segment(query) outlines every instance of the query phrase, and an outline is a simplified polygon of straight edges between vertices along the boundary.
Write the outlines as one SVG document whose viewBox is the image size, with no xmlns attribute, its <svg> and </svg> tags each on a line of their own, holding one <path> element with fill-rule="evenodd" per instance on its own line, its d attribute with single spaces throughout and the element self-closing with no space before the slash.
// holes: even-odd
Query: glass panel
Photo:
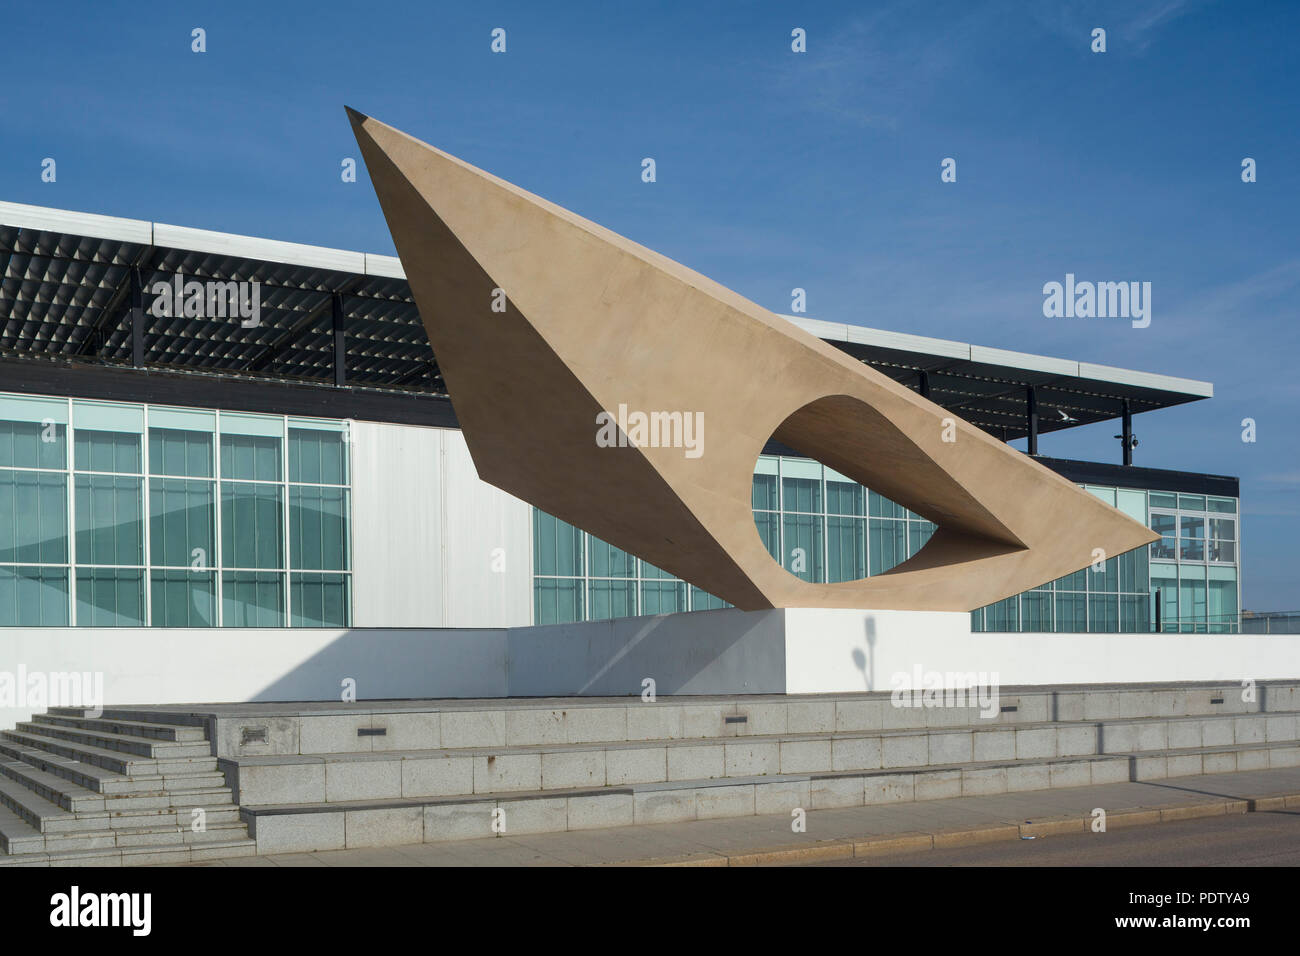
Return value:
<svg viewBox="0 0 1300 956">
<path fill-rule="evenodd" d="M 827 512 L 831 514 L 854 516 L 862 516 L 865 512 L 866 488 L 828 468 L 826 468 L 826 479 Z"/>
<path fill-rule="evenodd" d="M 96 568 L 78 568 L 76 575 L 77 622 L 79 626 L 105 627 L 128 626 L 144 626 L 144 570 Z"/>
<path fill-rule="evenodd" d="M 1204 567 L 1179 566 L 1179 620 L 1180 630 L 1184 632 L 1205 632 L 1207 628 L 1207 597 Z"/>
<path fill-rule="evenodd" d="M 760 510 L 779 511 L 778 484 L 778 477 L 774 474 L 757 474 L 753 476 L 752 495 L 752 508 Z"/>
<path fill-rule="evenodd" d="M 829 563 L 827 580 L 831 582 L 851 581 L 867 577 L 866 534 L 866 519 L 860 518 L 830 516 L 827 520 L 827 534 Z"/>
<path fill-rule="evenodd" d="M 1120 630 L 1124 632 L 1147 632 L 1151 630 L 1150 611 L 1151 600 L 1149 594 L 1121 594 L 1119 598 L 1120 602 Z"/>
<path fill-rule="evenodd" d="M 74 433 L 74 443 L 75 449 L 74 462 L 76 470 L 114 473 L 141 474 L 141 435 L 132 433 L 89 430 L 78 427 Z"/>
<path fill-rule="evenodd" d="M 181 570 L 156 570 L 151 573 L 151 625 L 155 627 L 210 627 L 216 624 L 216 577 L 214 572 L 198 573 Z"/>
<path fill-rule="evenodd" d="M 1116 632 L 1119 628 L 1119 600 L 1117 595 L 1109 594 L 1089 594 L 1089 617 L 1088 628 L 1090 632 Z"/>
<path fill-rule="evenodd" d="M 279 437 L 253 435 L 230 435 L 223 433 L 221 437 L 221 474 L 223 478 L 256 481 L 282 481 L 281 460 L 281 441 Z"/>
<path fill-rule="evenodd" d="M 55 469 L 61 470 L 66 468 L 66 425 L 47 419 L 45 423 L 39 422 L 0 421 L 0 466 Z"/>
<path fill-rule="evenodd" d="M 971 630 L 976 633 L 984 631 L 983 621 L 984 615 L 984 610 L 982 609 L 976 609 L 971 612 Z"/>
<path fill-rule="evenodd" d="M 1180 510 L 1198 511 L 1202 512 L 1206 510 L 1206 497 L 1202 495 L 1185 495 L 1179 494 L 1178 499 L 1179 504 L 1178 506 Z"/>
<path fill-rule="evenodd" d="M 76 475 L 75 485 L 76 559 L 78 564 L 143 566 L 142 479 L 107 475 Z M 85 623 L 78 616 L 78 623 Z"/>
<path fill-rule="evenodd" d="M 634 577 L 636 573 L 636 559 L 628 553 L 594 537 L 588 536 L 589 560 L 589 575 L 600 577 Z"/>
<path fill-rule="evenodd" d="M 535 620 L 537 624 L 571 623 L 583 620 L 583 582 L 579 579 L 547 578 L 536 578 L 534 582 L 535 606 Z"/>
<path fill-rule="evenodd" d="M 227 568 L 283 568 L 283 502 L 282 487 L 276 485 L 221 482 L 222 563 Z"/>
<path fill-rule="evenodd" d="M 869 559 L 869 568 L 872 575 L 884 573 L 907 558 L 907 522 L 900 520 L 887 520 L 870 518 L 869 537 L 870 550 Z"/>
<path fill-rule="evenodd" d="M 816 513 L 822 511 L 822 493 L 821 484 L 822 466 L 814 461 L 783 458 L 781 462 L 782 487 L 783 493 L 782 508 L 784 512 Z"/>
<path fill-rule="evenodd" d="M 1120 579 L 1119 588 L 1121 592 L 1140 593 L 1145 597 L 1148 592 L 1148 554 L 1146 548 L 1138 548 L 1119 556 Z"/>
<path fill-rule="evenodd" d="M 209 478 L 213 476 L 213 435 L 190 430 L 151 427 L 149 433 L 149 469 L 151 475 L 166 475 L 184 477 Z"/>
<path fill-rule="evenodd" d="M 1170 493 L 1152 492 L 1149 493 L 1149 504 L 1151 508 L 1161 508 L 1176 509 L 1178 506 L 1178 500 L 1177 495 Z"/>
<path fill-rule="evenodd" d="M 296 482 L 341 485 L 348 483 L 346 446 L 343 432 L 289 427 L 289 481 Z"/>
<path fill-rule="evenodd" d="M 68 573 L 67 568 L 0 566 L 0 626 L 56 627 L 69 625 L 69 596 Z"/>
<path fill-rule="evenodd" d="M 1147 523 L 1147 496 L 1145 491 L 1126 489 L 1118 489 L 1116 505 L 1125 514 L 1144 525 Z"/>
<path fill-rule="evenodd" d="M 293 574 L 291 578 L 292 598 L 291 602 L 292 614 L 291 627 L 344 627 L 349 625 L 349 575 L 339 574 Z"/>
<path fill-rule="evenodd" d="M 222 624 L 226 627 L 281 627 L 284 622 L 284 582 L 282 573 L 240 571 L 222 573 Z"/>
<path fill-rule="evenodd" d="M 348 570 L 348 489 L 333 487 L 290 486 L 290 519 L 291 567 L 312 570 Z"/>
<path fill-rule="evenodd" d="M 1086 613 L 1086 603 L 1087 595 L 1083 593 L 1056 591 L 1055 596 L 1055 631 L 1060 632 L 1086 632 L 1087 628 Z"/>
<path fill-rule="evenodd" d="M 1232 518 L 1209 518 L 1210 546 L 1209 557 L 1211 561 L 1233 563 L 1236 559 L 1236 520 Z"/>
<path fill-rule="evenodd" d="M 658 579 L 672 579 L 673 575 L 654 566 L 647 562 L 643 561 L 640 564 L 640 576 L 645 578 Z"/>
<path fill-rule="evenodd" d="M 1116 489 L 1112 487 L 1107 487 L 1087 485 L 1085 489 L 1091 494 L 1106 503 L 1112 506 L 1116 506 Z"/>
<path fill-rule="evenodd" d="M 150 481 L 150 558 L 152 566 L 187 568 L 202 570 L 212 568 L 216 562 L 215 522 L 215 491 L 213 482 L 178 479 L 157 478 Z"/>
<path fill-rule="evenodd" d="M 730 606 L 727 602 L 692 585 L 690 592 L 691 610 L 704 610 L 725 608 Z"/>
<path fill-rule="evenodd" d="M 1212 567 L 1208 568 L 1208 584 L 1207 609 L 1210 631 L 1221 633 L 1236 633 L 1239 627 L 1237 599 L 1237 572 L 1235 568 Z"/>
<path fill-rule="evenodd" d="M 883 497 L 874 491 L 869 491 L 869 514 L 873 517 L 900 518 L 905 517 L 905 509 L 900 505 Z"/>
<path fill-rule="evenodd" d="M 63 564 L 68 562 L 68 540 L 66 495 L 67 479 L 63 473 L 0 470 L 0 562 L 43 564 Z"/>
<path fill-rule="evenodd" d="M 1020 629 L 1019 618 L 1019 603 L 1018 596 L 1014 596 L 984 607 L 984 630 L 991 632 L 1015 632 Z"/>
<path fill-rule="evenodd" d="M 1150 516 L 1150 526 L 1152 530 L 1161 535 L 1161 540 L 1150 543 L 1150 557 L 1154 559 L 1173 559 L 1177 557 L 1176 540 L 1177 515 L 1153 512 Z"/>
<path fill-rule="evenodd" d="M 1095 570 L 1096 565 L 1090 565 L 1087 576 L 1088 582 L 1088 591 L 1098 593 L 1109 593 L 1116 592 L 1119 587 L 1119 558 L 1109 558 L 1102 563 L 1101 570 Z"/>
<path fill-rule="evenodd" d="M 1207 511 L 1214 513 L 1230 513 L 1235 514 L 1237 511 L 1237 499 L 1233 498 L 1209 497 L 1207 500 Z"/>
<path fill-rule="evenodd" d="M 805 581 L 816 582 L 825 580 L 825 571 L 823 565 L 823 549 L 824 519 L 819 515 L 787 514 L 783 516 L 785 561 L 785 568 Z"/>
<path fill-rule="evenodd" d="M 1022 630 L 1029 632 L 1041 632 L 1045 633 L 1053 631 L 1053 594 L 1047 591 L 1035 590 L 1021 594 Z"/>
<path fill-rule="evenodd" d="M 934 523 L 924 519 L 908 520 L 908 557 L 914 556 L 928 542 L 933 535 L 937 527 Z"/>
<path fill-rule="evenodd" d="M 579 575 L 583 574 L 582 559 L 582 532 L 571 525 L 534 508 L 534 573 L 538 575 Z M 581 618 L 569 618 L 568 620 L 577 620 Z"/>
<path fill-rule="evenodd" d="M 1180 518 L 1179 543 L 1179 553 L 1182 560 L 1187 561 L 1205 561 L 1205 518 L 1183 515 Z"/>
<path fill-rule="evenodd" d="M 589 619 L 596 620 L 632 616 L 636 614 L 636 582 L 632 580 L 608 580 L 594 579 L 589 582 L 591 607 Z"/>
<path fill-rule="evenodd" d="M 1178 631 L 1178 593 L 1177 566 L 1153 563 L 1150 567 L 1150 583 L 1153 605 L 1160 609 L 1160 631 Z"/>
<path fill-rule="evenodd" d="M 1090 568 L 1086 568 L 1058 579 L 1053 583 L 1056 591 L 1086 591 L 1090 572 Z"/>
<path fill-rule="evenodd" d="M 780 515 L 776 512 L 754 512 L 756 526 L 764 545 L 776 562 L 781 563 L 780 552 Z"/>
<path fill-rule="evenodd" d="M 641 611 L 642 615 L 669 613 L 685 610 L 685 583 L 678 581 L 643 581 L 641 585 Z"/>
</svg>

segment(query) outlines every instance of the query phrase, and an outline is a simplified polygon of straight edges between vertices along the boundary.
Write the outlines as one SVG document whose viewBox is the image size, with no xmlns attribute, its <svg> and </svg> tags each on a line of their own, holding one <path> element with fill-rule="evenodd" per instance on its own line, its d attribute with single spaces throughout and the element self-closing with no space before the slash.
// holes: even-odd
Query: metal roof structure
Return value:
<svg viewBox="0 0 1300 956">
<path fill-rule="evenodd" d="M 445 387 L 398 258 L 27 205 L 0 202 L 0 360 L 43 360 L 324 385 L 445 396 Z M 1006 441 L 1028 434 L 1030 409 L 1037 405 L 1039 433 L 1057 430 L 1131 414 L 1212 397 L 1209 383 L 786 315 L 789 320 Z M 179 274 L 185 280 L 259 283 L 260 322 L 250 328 L 233 319 L 154 316 L 146 308 L 156 282 L 172 283 Z"/>
</svg>

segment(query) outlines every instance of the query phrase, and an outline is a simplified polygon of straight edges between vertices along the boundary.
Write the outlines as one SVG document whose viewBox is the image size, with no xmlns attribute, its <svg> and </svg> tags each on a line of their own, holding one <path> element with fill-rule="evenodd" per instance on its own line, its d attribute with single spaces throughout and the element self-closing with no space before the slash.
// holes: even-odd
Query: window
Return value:
<svg viewBox="0 0 1300 956">
<path fill-rule="evenodd" d="M 0 395 L 0 626 L 245 626 L 346 626 L 350 621 L 350 520 L 349 453 L 344 422 L 103 402 Z"/>
<path fill-rule="evenodd" d="M 1150 518 L 1150 528 L 1161 536 L 1160 540 L 1150 543 L 1150 555 L 1152 559 L 1165 559 L 1172 560 L 1177 557 L 1177 515 L 1172 513 L 1157 512 L 1153 511 Z"/>
</svg>

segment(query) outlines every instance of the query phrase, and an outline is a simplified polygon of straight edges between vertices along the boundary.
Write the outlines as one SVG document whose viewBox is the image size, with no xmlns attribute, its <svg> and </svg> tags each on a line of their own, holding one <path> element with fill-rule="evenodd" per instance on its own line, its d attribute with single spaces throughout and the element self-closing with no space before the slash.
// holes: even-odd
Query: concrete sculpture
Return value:
<svg viewBox="0 0 1300 956">
<path fill-rule="evenodd" d="M 744 609 L 807 607 L 965 611 L 986 605 L 1155 540 L 1150 530 L 974 426 L 743 297 L 682 265 L 364 115 L 347 111 L 480 478 Z M 845 583 L 806 583 L 777 563 L 762 544 L 750 507 L 755 460 L 772 437 L 935 522 L 939 529 L 919 553 L 886 573 Z"/>
</svg>

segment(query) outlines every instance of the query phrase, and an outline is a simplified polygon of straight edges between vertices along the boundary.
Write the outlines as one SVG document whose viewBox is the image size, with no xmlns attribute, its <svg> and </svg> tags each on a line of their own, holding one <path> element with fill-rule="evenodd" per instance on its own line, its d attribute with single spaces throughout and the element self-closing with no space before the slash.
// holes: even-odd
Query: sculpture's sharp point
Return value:
<svg viewBox="0 0 1300 956">
<path fill-rule="evenodd" d="M 354 109 L 349 106 L 345 105 L 344 109 L 354 130 L 358 132 L 363 125 L 370 117 Z"/>
</svg>

